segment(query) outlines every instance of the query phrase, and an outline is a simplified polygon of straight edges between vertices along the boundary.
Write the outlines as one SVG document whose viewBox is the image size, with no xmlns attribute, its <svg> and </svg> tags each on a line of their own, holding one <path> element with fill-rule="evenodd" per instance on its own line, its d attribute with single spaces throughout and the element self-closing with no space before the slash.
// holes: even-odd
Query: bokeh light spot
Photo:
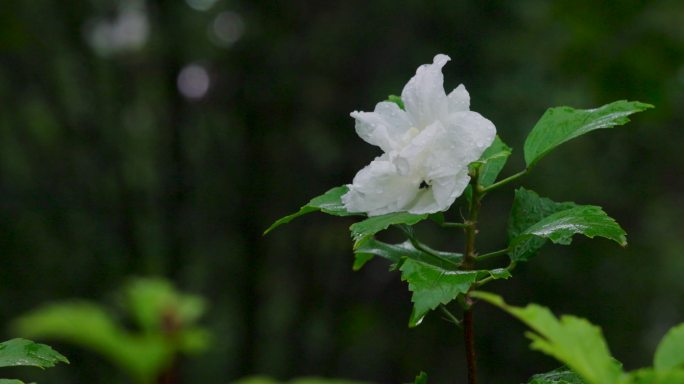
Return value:
<svg viewBox="0 0 684 384">
<path fill-rule="evenodd" d="M 210 86 L 210 77 L 208 71 L 203 66 L 196 64 L 189 64 L 182 69 L 178 75 L 177 82 L 178 89 L 181 94 L 187 98 L 192 99 L 202 99 L 207 93 Z"/>
<path fill-rule="evenodd" d="M 226 11 L 217 15 L 211 24 L 209 30 L 211 40 L 216 44 L 223 47 L 228 47 L 232 45 L 242 37 L 245 29 L 245 24 L 243 18 L 237 13 L 230 11 Z"/>
</svg>

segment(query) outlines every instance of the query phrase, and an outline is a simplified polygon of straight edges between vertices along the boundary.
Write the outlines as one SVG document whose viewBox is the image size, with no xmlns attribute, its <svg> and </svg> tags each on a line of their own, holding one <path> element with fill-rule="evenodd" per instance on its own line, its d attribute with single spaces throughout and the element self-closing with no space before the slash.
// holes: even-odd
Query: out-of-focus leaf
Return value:
<svg viewBox="0 0 684 384">
<path fill-rule="evenodd" d="M 348 186 L 340 186 L 329 190 L 324 194 L 310 200 L 309 203 L 301 207 L 299 211 L 279 219 L 270 226 L 263 234 L 267 234 L 279 226 L 287 223 L 300 216 L 310 213 L 320 211 L 331 215 L 340 216 L 363 215 L 362 213 L 356 213 L 348 212 L 341 201 L 341 196 L 348 192 Z"/>
<path fill-rule="evenodd" d="M 684 368 L 684 324 L 681 324 L 668 331 L 659 344 L 654 355 L 654 368 L 658 371 L 663 371 L 678 368 Z"/>
<path fill-rule="evenodd" d="M 156 373 L 170 362 L 174 351 L 161 335 L 150 335 L 143 337 L 135 337 L 113 322 L 112 318 L 99 306 L 83 302 L 70 303 L 54 304 L 33 311 L 17 319 L 14 324 L 15 331 L 22 335 L 34 338 L 44 338 L 72 343 L 103 355 L 123 370 L 140 380 L 149 380 L 155 377 Z"/>
<path fill-rule="evenodd" d="M 472 296 L 488 302 L 506 311 L 526 324 L 534 331 L 526 334 L 532 341 L 531 348 L 549 355 L 565 364 L 584 379 L 588 384 L 616 384 L 623 374 L 619 364 L 614 360 L 609 351 L 600 329 L 584 319 L 572 316 L 563 316 L 559 319 L 554 316 L 549 309 L 535 304 L 530 304 L 524 308 L 507 305 L 500 296 L 482 292 L 472 292 Z"/>
<path fill-rule="evenodd" d="M 528 384 L 586 384 L 582 378 L 572 371 L 564 367 L 545 373 L 533 375 L 529 380 Z"/>
<path fill-rule="evenodd" d="M 25 384 L 24 382 L 19 380 L 13 379 L 0 379 L 0 384 Z"/>
<path fill-rule="evenodd" d="M 353 224 L 350 228 L 352 236 L 355 242 L 354 247 L 355 249 L 368 240 L 377 233 L 387 228 L 392 225 L 402 224 L 413 225 L 427 218 L 429 214 L 412 214 L 405 212 L 399 212 L 395 213 L 391 213 L 379 216 L 374 216 Z"/>
<path fill-rule="evenodd" d="M 647 368 L 632 372 L 619 381 L 619 384 L 680 384 L 684 383 L 684 369 L 676 369 L 661 371 L 654 370 Z"/>
<path fill-rule="evenodd" d="M 427 312 L 434 309 L 441 304 L 446 304 L 455 299 L 461 294 L 467 293 L 471 286 L 476 281 L 479 271 L 461 271 L 447 270 L 425 263 L 416 260 L 406 259 L 403 263 L 400 268 L 402 280 L 407 281 L 409 286 L 409 290 L 413 293 L 411 301 L 415 304 L 409 322 L 409 326 L 414 327 L 420 324 Z"/>
<path fill-rule="evenodd" d="M 627 123 L 630 119 L 626 116 L 654 107 L 651 105 L 634 101 L 620 100 L 595 109 L 580 110 L 569 107 L 557 107 L 548 109 L 534 127 L 526 139 L 524 146 L 524 156 L 528 169 L 535 165 L 542 157 L 561 144 L 579 136 L 598 129 L 609 128 Z"/>
<path fill-rule="evenodd" d="M 198 296 L 182 294 L 176 291 L 172 284 L 165 280 L 152 278 L 137 278 L 130 281 L 124 289 L 125 303 L 128 310 L 142 330 L 147 333 L 158 332 L 165 327 L 164 322 L 172 322 L 177 329 L 193 324 L 204 314 L 206 307 L 204 300 Z"/>
<path fill-rule="evenodd" d="M 479 172 L 479 184 L 485 187 L 494 183 L 497 177 L 505 165 L 512 152 L 512 149 L 502 141 L 498 135 L 497 135 L 491 146 L 485 150 L 478 162 L 482 163 Z"/>
<path fill-rule="evenodd" d="M 0 367 L 21 366 L 30 366 L 42 368 L 47 368 L 55 366 L 58 362 L 69 363 L 68 359 L 47 345 L 36 343 L 32 341 L 20 338 L 16 338 L 0 343 Z"/>
<path fill-rule="evenodd" d="M 297 378 L 287 382 L 281 382 L 265 376 L 255 376 L 243 378 L 237 381 L 233 382 L 233 384 L 370 384 L 368 383 L 358 382 L 345 380 L 341 379 L 329 379 L 325 378 L 309 377 Z"/>
<path fill-rule="evenodd" d="M 399 244 L 388 244 L 372 238 L 364 242 L 354 250 L 356 257 L 354 268 L 356 271 L 374 256 L 382 257 L 394 263 L 398 263 L 404 257 L 415 260 L 424 262 L 442 268 L 450 270 L 456 270 L 464 257 L 459 253 L 444 252 L 435 250 L 430 251 L 438 256 L 431 255 L 415 248 L 409 240 Z"/>
<path fill-rule="evenodd" d="M 415 379 L 414 384 L 428 384 L 428 375 L 424 372 L 420 372 L 420 373 Z"/>
</svg>

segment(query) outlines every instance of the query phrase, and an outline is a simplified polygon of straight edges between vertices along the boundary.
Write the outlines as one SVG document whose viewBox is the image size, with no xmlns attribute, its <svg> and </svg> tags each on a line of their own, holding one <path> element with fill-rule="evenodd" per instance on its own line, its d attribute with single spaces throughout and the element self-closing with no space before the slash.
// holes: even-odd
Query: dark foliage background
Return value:
<svg viewBox="0 0 684 384">
<path fill-rule="evenodd" d="M 398 94 L 417 67 L 441 51 L 453 57 L 445 72 L 447 89 L 465 82 L 472 96 L 472 108 L 494 121 L 502 138 L 517 149 L 536 120 L 548 106 L 591 107 L 624 98 L 654 103 L 658 108 L 638 116 L 626 127 L 593 134 L 560 148 L 524 180 L 528 186 L 553 199 L 602 205 L 630 233 L 630 246 L 623 250 L 608 242 L 578 239 L 572 247 L 547 247 L 538 258 L 518 269 L 512 281 L 495 283 L 490 287 L 517 305 L 533 301 L 588 318 L 602 326 L 615 356 L 631 369 L 649 364 L 656 342 L 669 327 L 684 320 L 684 197 L 682 145 L 684 138 L 684 3 L 676 0 L 635 1 L 379 1 L 129 0 L 53 1 L 0 0 L 0 321 L 5 325 L 18 314 L 44 303 L 74 296 L 104 301 L 130 275 L 161 275 L 173 279 L 181 288 L 207 297 L 212 308 L 205 322 L 216 335 L 210 352 L 181 366 L 186 383 L 220 383 L 258 372 L 284 379 L 304 375 L 324 375 L 387 383 L 407 382 L 420 370 L 427 370 L 433 383 L 465 382 L 461 333 L 435 315 L 414 331 L 406 328 L 410 307 L 408 290 L 382 261 L 374 261 L 358 274 L 351 271 L 350 220 L 309 215 L 263 239 L 261 233 L 272 221 L 333 186 L 344 184 L 378 152 L 355 136 L 350 110 L 368 110 L 390 93 Z M 533 373 L 556 367 L 554 361 L 528 350 L 522 326 L 498 311 L 482 306 L 475 315 L 483 383 L 519 383 Z M 123 382 L 123 378 L 99 357 L 59 344 L 73 364 L 33 375 L 38 381 L 54 383 Z M 500 249 L 513 191 L 509 188 L 489 198 L 482 217 L 481 250 Z M 460 233 L 421 227 L 432 244 L 458 250 Z M 505 172 L 510 174 L 523 166 L 519 149 Z"/>
</svg>

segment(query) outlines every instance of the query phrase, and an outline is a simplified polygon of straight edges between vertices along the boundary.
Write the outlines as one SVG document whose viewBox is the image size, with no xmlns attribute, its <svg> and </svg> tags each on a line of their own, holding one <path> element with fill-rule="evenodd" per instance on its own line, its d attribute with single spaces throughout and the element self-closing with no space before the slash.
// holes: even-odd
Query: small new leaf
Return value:
<svg viewBox="0 0 684 384">
<path fill-rule="evenodd" d="M 486 149 L 478 162 L 481 162 L 482 164 L 479 170 L 479 183 L 482 187 L 486 187 L 494 183 L 497 177 L 502 170 L 512 152 L 512 149 L 502 141 L 497 134 L 494 141 L 490 147 Z"/>
<path fill-rule="evenodd" d="M 668 331 L 659 344 L 654 355 L 654 367 L 656 371 L 663 371 L 678 368 L 684 368 L 684 324 L 681 324 Z"/>
<path fill-rule="evenodd" d="M 29 340 L 16 338 L 0 343 L 0 367 L 17 366 L 32 366 L 42 368 L 47 368 L 55 366 L 58 362 L 69 363 L 68 359 L 47 345 L 41 344 Z"/>
<path fill-rule="evenodd" d="M 416 260 L 406 259 L 400 267 L 402 281 L 408 281 L 409 290 L 413 293 L 411 301 L 415 304 L 409 322 L 409 327 L 414 327 L 420 324 L 427 312 L 436 308 L 441 304 L 446 304 L 457 298 L 461 294 L 467 293 L 471 286 L 476 281 L 479 271 L 461 271 L 447 270 L 425 263 Z"/>
<path fill-rule="evenodd" d="M 611 355 L 602 334 L 600 328 L 581 318 L 565 315 L 559 319 L 554 316 L 549 309 L 532 303 L 524 308 L 507 305 L 500 296 L 482 292 L 471 292 L 472 296 L 488 302 L 504 310 L 520 320 L 531 328 L 535 332 L 527 332 L 527 337 L 531 339 L 531 348 L 553 357 L 565 364 L 584 379 L 589 384 L 616 384 L 623 374 L 620 366 Z"/>
<path fill-rule="evenodd" d="M 579 136 L 598 129 L 609 128 L 624 124 L 630 121 L 627 116 L 654 107 L 651 105 L 635 101 L 620 100 L 595 109 L 580 110 L 569 107 L 558 107 L 548 109 L 534 127 L 526 139 L 524 146 L 524 156 L 528 169 L 534 166 L 538 161 L 552 150 L 563 143 Z"/>
<path fill-rule="evenodd" d="M 402 110 L 405 109 L 405 105 L 404 105 L 403 101 L 400 96 L 394 95 L 389 95 L 388 97 L 388 101 L 397 104 Z"/>
<path fill-rule="evenodd" d="M 316 197 L 309 201 L 309 203 L 301 207 L 299 211 L 279 219 L 270 226 L 264 233 L 264 236 L 281 225 L 288 223 L 296 218 L 312 212 L 318 212 L 318 211 L 337 216 L 342 216 L 363 215 L 362 213 L 348 212 L 341 201 L 341 196 L 348 192 L 348 186 L 342 186 L 331 189 L 322 195 Z"/>
<path fill-rule="evenodd" d="M 399 212 L 370 217 L 362 221 L 356 223 L 350 226 L 352 236 L 355 242 L 354 247 L 356 249 L 364 242 L 371 238 L 377 233 L 387 228 L 392 225 L 402 224 L 413 225 L 427 218 L 429 214 L 412 214 L 405 212 Z"/>
</svg>

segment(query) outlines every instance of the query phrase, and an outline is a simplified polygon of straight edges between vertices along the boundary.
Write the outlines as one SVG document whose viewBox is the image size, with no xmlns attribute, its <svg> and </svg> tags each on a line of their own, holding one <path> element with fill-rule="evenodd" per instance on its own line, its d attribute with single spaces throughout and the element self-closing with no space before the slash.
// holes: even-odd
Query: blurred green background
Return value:
<svg viewBox="0 0 684 384">
<path fill-rule="evenodd" d="M 226 383 L 247 375 L 264 374 L 284 380 L 299 376 L 328 376 L 382 383 L 404 383 L 425 369 L 434 383 L 464 383 L 465 370 L 461 332 L 434 314 L 416 329 L 406 329 L 411 306 L 406 285 L 378 259 L 356 274 L 351 269 L 350 220 L 312 214 L 263 238 L 260 233 L 273 221 L 331 187 L 350 182 L 356 172 L 380 152 L 355 136 L 351 110 L 369 110 L 389 94 L 398 94 L 418 66 L 442 51 L 453 58 L 444 70 L 447 92 L 463 82 L 471 93 L 472 108 L 493 121 L 503 139 L 516 150 L 503 175 L 522 169 L 523 138 L 547 107 L 561 105 L 589 108 L 622 98 L 653 103 L 657 109 L 637 115 L 627 127 L 601 131 L 568 144 L 547 157 L 523 183 L 546 197 L 602 205 L 629 233 L 630 246 L 624 250 L 607 241 L 578 239 L 572 247 L 547 247 L 537 259 L 517 269 L 513 280 L 490 285 L 515 305 L 535 301 L 562 313 L 574 313 L 602 326 L 615 356 L 630 369 L 649 364 L 655 344 L 669 327 L 684 320 L 684 156 L 684 1 L 635 1 L 411 1 L 99 0 L 84 1 L 0 0 L 0 325 L 40 304 L 75 297 L 106 302 L 128 276 L 167 276 L 183 290 L 206 297 L 209 309 L 203 324 L 215 335 L 209 352 L 180 364 L 184 383 Z M 475 313 L 481 380 L 486 383 L 517 383 L 557 365 L 553 360 L 528 350 L 522 326 L 504 314 L 482 305 Z M 100 357 L 60 343 L 54 344 L 73 364 L 23 376 L 47 383 L 122 383 L 125 377 Z M 512 187 L 487 198 L 482 217 L 481 251 L 501 249 Z M 422 234 L 432 245 L 455 250 L 461 248 L 461 234 L 425 226 Z"/>
</svg>

